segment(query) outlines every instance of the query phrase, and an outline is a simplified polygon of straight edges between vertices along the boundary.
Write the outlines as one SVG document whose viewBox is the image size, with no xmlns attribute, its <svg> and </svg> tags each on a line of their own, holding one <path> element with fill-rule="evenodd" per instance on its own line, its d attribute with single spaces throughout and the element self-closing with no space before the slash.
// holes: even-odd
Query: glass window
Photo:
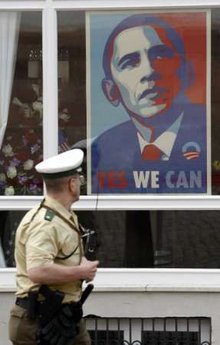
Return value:
<svg viewBox="0 0 220 345">
<path fill-rule="evenodd" d="M 90 259 L 96 258 L 100 260 L 100 267 L 117 268 L 219 268 L 220 262 L 220 255 L 219 251 L 220 239 L 219 227 L 220 219 L 220 213 L 216 211 L 141 211 L 77 211 L 78 218 L 83 227 L 87 229 L 95 230 L 95 237 L 91 238 L 90 244 L 95 251 Z M 17 211 L 2 211 L 0 214 L 1 227 L 0 236 L 0 267 L 12 267 L 15 265 L 14 258 L 14 239 L 17 227 L 25 212 Z"/>
<path fill-rule="evenodd" d="M 0 245 L 0 267 L 14 267 L 15 265 L 14 254 L 14 246 L 15 236 L 16 230 L 19 224 L 19 223 L 26 212 L 20 211 L 1 211 L 0 214 L 0 220 L 1 224 L 0 237 L 1 238 Z"/>
<path fill-rule="evenodd" d="M 1 71 L 0 85 L 1 91 L 1 106 L 0 121 L 1 125 L 0 132 L 0 195 L 33 195 L 42 194 L 42 181 L 37 174 L 34 168 L 35 164 L 42 160 L 42 119 L 43 115 L 42 94 L 42 34 L 41 13 L 35 12 L 0 12 L 0 21 L 4 25 L 5 29 L 1 34 L 1 53 L 2 58 L 0 67 Z"/>
<path fill-rule="evenodd" d="M 122 107 L 131 106 L 120 99 L 121 114 L 113 114 L 113 109 L 118 109 L 118 92 L 126 93 L 119 81 L 116 90 L 108 78 L 108 70 L 121 71 L 141 67 L 140 58 L 144 56 L 152 77 L 143 77 L 142 84 L 147 83 L 150 90 L 139 94 L 143 104 L 150 103 L 150 107 L 156 102 L 155 107 L 166 105 L 165 98 L 160 98 L 160 93 L 168 84 L 157 85 L 155 80 L 161 80 L 160 74 L 166 73 L 167 80 L 176 83 L 171 95 L 180 88 L 178 78 L 187 71 L 191 77 L 191 83 L 186 95 L 201 112 L 195 115 L 206 114 L 205 121 L 197 121 L 196 126 L 190 126 L 190 134 L 200 132 L 206 154 L 199 171 L 206 172 L 196 174 L 190 170 L 180 170 L 178 174 L 174 174 L 176 161 L 166 178 L 171 189 L 174 184 L 176 194 L 185 189 L 202 188 L 199 192 L 219 194 L 219 176 L 220 167 L 218 115 L 219 63 L 219 38 L 220 10 L 215 9 L 208 11 L 196 11 L 197 17 L 193 10 L 168 13 L 157 12 L 149 13 L 155 21 L 152 25 L 157 27 L 159 17 L 178 28 L 187 47 L 171 44 L 170 35 L 176 37 L 172 30 L 168 28 L 168 34 L 161 28 L 162 36 L 148 25 L 144 30 L 132 30 L 132 35 L 140 37 L 135 42 L 145 42 L 147 37 L 151 47 L 146 56 L 146 49 L 141 52 L 140 46 L 121 57 L 123 50 L 120 46 L 119 41 L 123 38 L 119 26 L 113 35 L 119 37 L 115 47 L 110 45 L 108 52 L 112 56 L 117 53 L 114 66 L 102 67 L 103 47 L 100 42 L 105 42 L 116 25 L 134 13 L 133 11 L 119 12 L 90 12 L 78 11 L 58 12 L 58 25 L 59 147 L 59 153 L 77 146 L 85 150 L 84 170 L 87 170 L 87 185 L 81 194 L 90 195 L 108 194 L 109 190 L 122 193 L 134 192 L 126 189 L 128 181 L 123 169 L 116 170 L 111 161 L 107 168 L 96 172 L 95 176 L 98 182 L 98 189 L 93 189 L 93 165 L 100 165 L 100 158 L 93 146 L 96 139 L 108 131 L 108 145 L 123 137 L 111 134 L 110 129 L 129 120 Z M 154 268 L 160 267 L 201 268 L 219 268 L 218 241 L 218 211 L 121 211 L 76 211 L 83 226 L 96 229 L 96 255 L 101 263 L 101 267 Z M 9 111 L 2 112 L 7 127 L 1 129 L 2 139 L 0 154 L 0 195 L 30 195 L 42 194 L 42 182 L 33 167 L 42 157 L 42 105 L 41 14 L 36 12 L 26 12 L 12 19 L 15 25 L 13 45 L 15 53 L 11 59 L 10 66 L 12 87 L 7 89 Z M 13 247 L 16 228 L 24 213 L 19 211 L 2 211 L 0 215 L 2 226 L 0 233 L 1 240 L 0 257 L 1 266 L 14 266 Z M 160 195 L 158 187 L 158 169 L 145 168 L 143 175 L 134 170 L 133 176 L 138 184 L 146 184 L 145 193 L 149 193 L 148 186 Z M 187 139 L 189 151 L 186 150 L 186 157 L 196 167 L 201 152 L 197 145 L 199 139 Z M 159 66 L 164 60 L 177 66 L 177 71 L 172 75 L 160 68 L 155 75 L 151 70 L 153 66 Z M 184 113 L 170 125 L 166 138 L 177 136 Z M 183 57 L 179 52 L 183 47 L 189 53 L 191 65 L 185 62 L 184 70 L 179 70 Z M 130 135 L 128 135 L 114 153 L 116 157 L 122 146 L 129 148 Z M 132 160 L 127 151 L 123 158 L 131 165 Z M 203 41 L 193 47 L 192 43 L 202 37 Z M 91 116 L 91 107 L 105 110 L 94 112 Z M 206 171 L 211 180 L 209 192 Z M 110 156 L 108 150 L 104 150 L 107 160 Z M 100 93 L 95 103 L 94 92 Z M 96 81 L 100 85 L 92 87 L 92 81 Z M 144 135 L 142 126 L 136 123 L 140 131 Z M 167 171 L 161 162 L 162 173 Z M 182 19 L 178 27 L 177 17 Z M 102 75 L 96 74 L 97 67 Z M 207 82 L 211 75 L 211 85 Z M 2 76 L 2 84 L 7 82 Z M 138 11 L 138 15 L 147 12 Z M 140 144 L 142 139 L 137 135 Z M 103 17 L 111 20 L 103 21 Z M 126 48 L 131 45 L 122 44 Z M 125 29 L 131 34 L 130 28 Z M 128 25 L 126 20 L 122 25 Z M 134 78 L 128 78 L 128 83 Z M 182 107 L 181 101 L 178 106 Z"/>
<path fill-rule="evenodd" d="M 97 257 L 100 261 L 101 267 L 150 268 L 219 268 L 220 261 L 219 244 L 220 243 L 219 226 L 220 216 L 218 211 L 150 211 L 106 211 L 88 212 L 82 211 L 78 212 L 80 222 L 86 227 L 95 228 L 97 233 Z"/>
<path fill-rule="evenodd" d="M 88 12 L 78 11 L 58 12 L 59 100 L 59 151 L 75 147 L 87 148 L 87 166 L 88 172 L 87 194 L 143 193 L 170 194 L 219 194 L 219 173 L 220 169 L 219 154 L 218 116 L 219 52 L 219 10 L 187 10 L 180 11 L 135 11 Z M 138 163 L 138 152 L 131 148 L 131 138 L 135 127 L 137 150 L 142 150 L 146 143 L 153 145 L 151 156 Z M 141 45 L 147 38 L 153 48 L 147 52 L 147 67 L 141 59 Z M 138 24 L 148 27 L 149 31 L 134 30 Z M 144 75 L 141 79 L 141 60 L 145 73 L 148 67 L 150 76 Z M 131 51 L 124 51 L 131 48 L 130 42 L 140 44 Z M 140 79 L 139 86 L 132 88 L 135 83 L 135 76 Z M 108 65 L 109 56 L 116 58 Z M 155 149 L 155 145 L 163 150 L 162 154 Z M 126 30 L 126 35 L 121 34 L 122 30 Z"/>
<path fill-rule="evenodd" d="M 59 152 L 65 151 L 69 149 L 77 142 L 86 138 L 86 104 L 85 81 L 86 76 L 85 59 L 85 16 L 84 12 L 64 12 L 58 12 L 58 58 L 59 110 Z"/>
<path fill-rule="evenodd" d="M 218 91 L 220 84 L 220 65 L 219 56 L 220 52 L 219 48 L 220 36 L 219 30 L 220 20 L 220 13 L 219 9 L 212 10 L 212 24 L 211 47 L 211 116 L 211 141 L 212 163 L 212 194 L 220 195 L 220 143 L 219 132 L 220 128 L 219 121 L 219 98 Z"/>
</svg>

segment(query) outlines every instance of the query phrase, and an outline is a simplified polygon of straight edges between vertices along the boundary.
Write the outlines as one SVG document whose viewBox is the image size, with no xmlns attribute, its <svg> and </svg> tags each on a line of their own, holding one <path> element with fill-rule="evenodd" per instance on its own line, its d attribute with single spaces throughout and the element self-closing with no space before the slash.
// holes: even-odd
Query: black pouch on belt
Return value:
<svg viewBox="0 0 220 345">
<path fill-rule="evenodd" d="M 74 339 L 78 333 L 78 324 L 83 315 L 81 303 L 78 302 L 73 304 L 63 304 L 59 312 L 47 323 L 43 326 L 40 327 L 39 338 L 39 343 L 37 344 L 44 345 L 66 345 L 70 339 Z"/>
<path fill-rule="evenodd" d="M 83 315 L 82 305 L 85 301 L 93 289 L 93 285 L 89 284 L 84 291 L 81 298 L 79 302 L 61 304 L 52 317 L 47 318 L 43 317 L 39 318 L 39 330 L 37 338 L 38 340 L 37 345 L 67 345 L 68 341 L 75 338 L 79 331 L 78 326 L 81 319 Z M 44 306 L 44 311 L 46 311 Z"/>
<path fill-rule="evenodd" d="M 32 320 L 36 319 L 37 315 L 38 307 L 38 291 L 30 291 L 28 295 L 28 301 L 27 314 L 28 318 Z"/>
</svg>

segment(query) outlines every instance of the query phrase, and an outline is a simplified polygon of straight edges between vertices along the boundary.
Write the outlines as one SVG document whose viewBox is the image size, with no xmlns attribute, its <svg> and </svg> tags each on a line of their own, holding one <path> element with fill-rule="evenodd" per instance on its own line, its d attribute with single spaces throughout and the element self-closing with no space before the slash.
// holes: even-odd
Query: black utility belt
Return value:
<svg viewBox="0 0 220 345">
<path fill-rule="evenodd" d="M 16 306 L 17 305 L 19 305 L 19 307 L 21 307 L 25 309 L 29 309 L 28 308 L 30 301 L 31 300 L 27 297 L 17 297 L 15 301 Z M 62 303 L 62 306 L 68 305 L 69 306 L 75 308 L 73 307 L 79 303 L 77 302 L 71 301 L 73 302 Z M 38 302 L 40 302 L 39 300 Z"/>
<path fill-rule="evenodd" d="M 30 299 L 27 297 L 22 298 L 18 297 L 17 297 L 15 301 L 15 304 L 25 309 L 28 309 L 30 304 Z M 77 306 L 79 306 L 78 302 L 76 302 L 72 301 L 72 302 L 63 303 L 61 304 L 62 306 L 63 307 L 67 305 L 68 306 L 72 309 L 73 307 L 73 309 Z M 39 300 L 38 302 L 40 302 Z"/>
<path fill-rule="evenodd" d="M 63 313 L 66 314 L 67 318 L 72 317 L 75 321 L 79 321 L 82 317 L 83 314 L 82 307 L 83 304 L 91 292 L 93 288 L 93 284 L 88 284 L 82 294 L 81 298 L 78 302 L 62 303 L 65 296 L 64 292 L 58 290 L 52 291 L 48 286 L 44 285 L 40 287 L 39 291 L 33 291 L 29 292 L 28 296 L 23 298 L 19 297 L 16 298 L 15 304 L 27 310 L 27 317 L 31 319 L 40 319 L 42 324 L 46 323 L 53 318 L 53 317 Z M 40 300 L 42 296 L 45 299 Z"/>
</svg>

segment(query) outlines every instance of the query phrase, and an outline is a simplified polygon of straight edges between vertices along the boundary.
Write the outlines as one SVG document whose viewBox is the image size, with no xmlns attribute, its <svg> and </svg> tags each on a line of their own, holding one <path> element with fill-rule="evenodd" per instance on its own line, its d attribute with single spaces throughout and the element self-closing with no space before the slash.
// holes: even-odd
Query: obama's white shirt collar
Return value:
<svg viewBox="0 0 220 345">
<path fill-rule="evenodd" d="M 183 112 L 182 112 L 170 127 L 165 131 L 158 137 L 156 138 L 154 142 L 150 142 L 143 138 L 143 136 L 137 130 L 137 135 L 140 147 L 140 149 L 141 153 L 142 153 L 145 147 L 150 144 L 153 144 L 159 148 L 163 154 L 162 155 L 162 160 L 169 160 L 172 151 L 178 132 L 180 128 L 183 116 Z M 138 127 L 140 127 L 140 124 L 138 124 Z M 135 119 L 134 122 L 135 124 Z"/>
</svg>

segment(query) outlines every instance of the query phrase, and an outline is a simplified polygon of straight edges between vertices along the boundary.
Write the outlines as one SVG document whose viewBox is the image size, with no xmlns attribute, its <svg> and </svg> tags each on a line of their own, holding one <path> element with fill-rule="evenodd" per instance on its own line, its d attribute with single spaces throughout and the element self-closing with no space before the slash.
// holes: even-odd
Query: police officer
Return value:
<svg viewBox="0 0 220 345">
<path fill-rule="evenodd" d="M 11 311 L 9 323 L 9 338 L 14 345 L 23 345 L 50 344 L 50 339 L 46 342 L 40 342 L 36 335 L 39 331 L 38 322 L 38 316 L 33 315 L 36 302 L 32 304 L 33 296 L 37 296 L 37 306 L 41 298 L 45 304 L 48 298 L 38 293 L 43 285 L 47 287 L 51 293 L 58 292 L 61 296 L 62 306 L 73 306 L 81 299 L 83 281 L 88 282 L 94 280 L 99 262 L 87 260 L 84 255 L 80 230 L 76 215 L 71 209 L 71 205 L 79 199 L 81 185 L 85 182 L 81 167 L 84 154 L 79 148 L 65 152 L 41 162 L 35 168 L 42 175 L 46 188 L 46 195 L 42 202 L 27 213 L 21 222 L 16 232 L 15 255 L 17 272 L 16 273 L 16 302 Z M 55 344 L 70 345 L 90 345 L 91 341 L 80 313 L 79 319 L 75 318 L 77 321 L 76 334 L 71 330 L 67 332 L 62 332 L 62 338 L 56 333 L 57 339 L 53 339 Z M 48 303 L 43 311 L 42 319 L 47 313 L 47 309 L 54 309 L 55 303 Z M 65 325 L 71 320 L 69 310 L 62 318 Z M 47 330 L 51 330 L 49 337 L 54 335 L 56 328 L 49 323 Z M 58 315 L 56 310 L 52 315 Z M 60 318 L 55 321 L 59 324 Z M 37 314 L 40 309 L 36 308 Z M 54 301 L 57 301 L 56 294 Z"/>
</svg>

